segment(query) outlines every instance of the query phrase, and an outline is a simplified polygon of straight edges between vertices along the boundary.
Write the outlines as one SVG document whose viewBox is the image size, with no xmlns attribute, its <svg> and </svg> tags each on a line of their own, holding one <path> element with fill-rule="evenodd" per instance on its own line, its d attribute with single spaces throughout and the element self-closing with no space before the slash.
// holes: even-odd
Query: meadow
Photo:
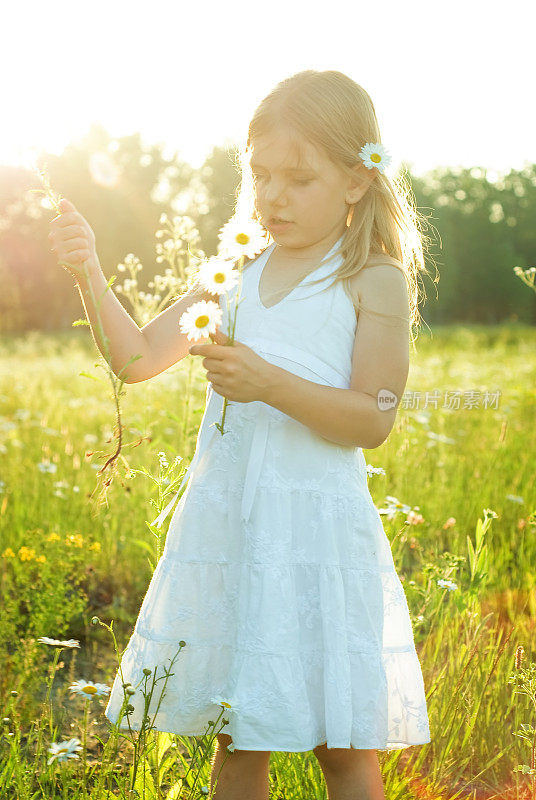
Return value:
<svg viewBox="0 0 536 800">
<path fill-rule="evenodd" d="M 0 694 L 2 706 L 0 737 L 0 797 L 23 799 L 151 797 L 175 800 L 208 796 L 213 737 L 182 737 L 148 731 L 121 736 L 103 715 L 106 694 L 75 692 L 70 687 L 78 680 L 112 686 L 119 653 L 126 644 L 163 544 L 169 516 L 159 534 L 149 523 L 165 503 L 164 495 L 193 455 L 207 383 L 200 359 L 188 358 L 148 382 L 126 386 L 121 407 L 125 439 L 123 454 L 128 464 L 108 488 L 106 502 L 95 502 L 97 452 L 113 450 L 114 402 L 106 382 L 97 382 L 97 352 L 87 327 L 51 334 L 34 332 L 0 338 L 0 568 L 2 612 L 0 620 Z M 536 682 L 534 565 L 536 561 L 536 328 L 512 324 L 495 326 L 448 326 L 422 330 L 413 353 L 404 403 L 389 439 L 378 449 L 364 452 L 370 468 L 369 488 L 382 517 L 408 601 L 425 682 L 432 741 L 426 745 L 379 753 L 387 800 L 535 798 Z M 273 753 L 270 768 L 271 796 L 283 800 L 326 798 L 323 775 L 312 753 Z M 76 737 L 82 745 L 73 758 L 52 757 L 50 746 Z M 80 646 L 55 647 L 38 639 L 77 640 Z"/>
</svg>

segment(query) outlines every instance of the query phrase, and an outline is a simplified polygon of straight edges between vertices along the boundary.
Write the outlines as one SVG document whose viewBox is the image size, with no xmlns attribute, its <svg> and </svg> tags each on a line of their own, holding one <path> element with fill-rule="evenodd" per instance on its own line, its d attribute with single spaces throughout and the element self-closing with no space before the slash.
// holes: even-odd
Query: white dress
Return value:
<svg viewBox="0 0 536 800">
<path fill-rule="evenodd" d="M 325 742 L 329 748 L 398 749 L 431 741 L 422 675 L 405 594 L 393 562 L 389 541 L 368 489 L 366 462 L 361 448 L 336 445 L 298 421 L 263 402 L 228 402 L 223 436 L 212 423 L 221 421 L 223 399 L 208 383 L 206 405 L 192 462 L 180 488 L 188 481 L 171 519 L 165 546 L 150 583 L 122 661 L 122 677 L 117 673 L 104 714 L 116 723 L 123 698 L 122 679 L 137 687 L 146 666 L 161 676 L 184 640 L 186 644 L 175 660 L 162 702 L 158 682 L 149 711 L 156 729 L 182 735 L 203 735 L 222 709 L 212 701 L 222 697 L 235 707 L 222 715 L 229 722 L 221 731 L 230 735 L 236 749 L 305 752 Z M 342 236 L 315 270 L 275 306 L 265 308 L 257 292 L 261 272 L 274 245 L 270 245 L 244 271 L 234 336 L 268 361 L 314 383 L 347 389 L 350 384 L 352 354 L 357 322 L 354 307 L 340 282 L 328 285 L 342 255 L 335 253 Z M 143 711 L 141 688 L 132 697 L 131 729 L 140 730 Z M 225 295 L 219 299 L 223 314 L 222 331 L 229 333 Z M 309 287 L 307 281 L 321 277 L 322 283 Z"/>
</svg>

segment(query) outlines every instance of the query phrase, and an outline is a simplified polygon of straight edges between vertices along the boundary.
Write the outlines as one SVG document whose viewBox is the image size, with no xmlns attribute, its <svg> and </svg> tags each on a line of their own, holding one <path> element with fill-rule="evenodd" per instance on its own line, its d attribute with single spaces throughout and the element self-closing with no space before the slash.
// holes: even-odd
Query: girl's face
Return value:
<svg viewBox="0 0 536 800">
<path fill-rule="evenodd" d="M 254 182 L 255 207 L 262 223 L 270 232 L 274 240 L 285 249 L 304 248 L 336 241 L 345 231 L 349 203 L 355 202 L 366 190 L 369 180 L 363 188 L 363 181 L 349 178 L 318 149 L 311 143 L 299 137 L 298 142 L 302 154 L 302 163 L 298 163 L 298 158 L 294 147 L 296 136 L 291 137 L 284 128 L 278 127 L 276 131 L 258 138 L 253 145 L 250 161 Z M 274 216 L 287 220 L 290 224 L 271 229 Z"/>
</svg>

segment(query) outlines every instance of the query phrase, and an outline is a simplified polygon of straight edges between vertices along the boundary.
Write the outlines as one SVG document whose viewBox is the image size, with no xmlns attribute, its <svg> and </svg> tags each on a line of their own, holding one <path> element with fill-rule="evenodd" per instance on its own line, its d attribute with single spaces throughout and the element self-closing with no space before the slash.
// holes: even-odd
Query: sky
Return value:
<svg viewBox="0 0 536 800">
<path fill-rule="evenodd" d="M 374 103 L 383 143 L 392 158 L 391 170 L 405 161 L 416 176 L 436 167 L 481 167 L 502 173 L 536 162 L 533 41 L 536 18 L 536 5 L 530 0 L 494 4 L 468 0 L 353 3 L 330 0 L 329 4 L 282 0 L 193 3 L 131 0 L 32 2 L 2 4 L 0 58 L 2 124 L 0 128 L 0 164 L 29 164 L 36 149 L 59 154 L 68 143 L 87 134 L 93 121 L 102 124 L 114 138 L 139 132 L 145 144 L 159 143 L 197 168 L 214 147 L 242 143 L 254 108 L 278 81 L 304 69 L 340 70 L 365 88 Z"/>
</svg>

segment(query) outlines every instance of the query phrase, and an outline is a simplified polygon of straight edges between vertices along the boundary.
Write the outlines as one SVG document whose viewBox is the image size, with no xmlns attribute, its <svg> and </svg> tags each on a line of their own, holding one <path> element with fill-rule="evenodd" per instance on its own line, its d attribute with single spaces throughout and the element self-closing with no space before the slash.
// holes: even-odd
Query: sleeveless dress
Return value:
<svg viewBox="0 0 536 800">
<path fill-rule="evenodd" d="M 161 701 L 163 678 L 158 681 L 148 712 L 157 730 L 183 735 L 202 736 L 221 711 L 220 698 L 233 705 L 222 714 L 228 722 L 223 728 L 237 749 L 304 752 L 326 742 L 328 748 L 399 749 L 431 741 L 423 681 L 404 589 L 394 567 L 390 544 L 368 488 L 366 462 L 361 448 L 335 444 L 265 402 L 228 402 L 223 436 L 212 423 L 221 421 L 224 398 L 208 383 L 205 408 L 192 461 L 177 494 L 154 522 L 161 524 L 187 481 L 171 519 L 164 549 L 154 572 L 110 694 L 105 713 L 110 722 L 117 722 L 123 697 L 122 681 L 130 681 L 135 689 L 142 679 L 145 666 L 162 676 L 179 649 L 179 640 L 186 642 L 174 663 Z M 357 320 L 354 308 L 341 283 L 327 285 L 341 255 L 336 253 L 341 237 L 313 272 L 272 308 L 263 306 L 258 289 L 261 272 L 275 244 L 269 246 L 243 270 L 235 337 L 268 361 L 311 382 L 339 388 L 349 388 Z M 130 728 L 140 730 L 143 713 L 141 687 L 131 698 Z M 221 296 L 222 332 L 229 333 L 226 299 Z M 308 287 L 305 282 L 322 277 L 322 282 Z M 233 308 L 237 286 L 228 294 Z M 120 730 L 129 728 L 124 717 Z"/>
</svg>

